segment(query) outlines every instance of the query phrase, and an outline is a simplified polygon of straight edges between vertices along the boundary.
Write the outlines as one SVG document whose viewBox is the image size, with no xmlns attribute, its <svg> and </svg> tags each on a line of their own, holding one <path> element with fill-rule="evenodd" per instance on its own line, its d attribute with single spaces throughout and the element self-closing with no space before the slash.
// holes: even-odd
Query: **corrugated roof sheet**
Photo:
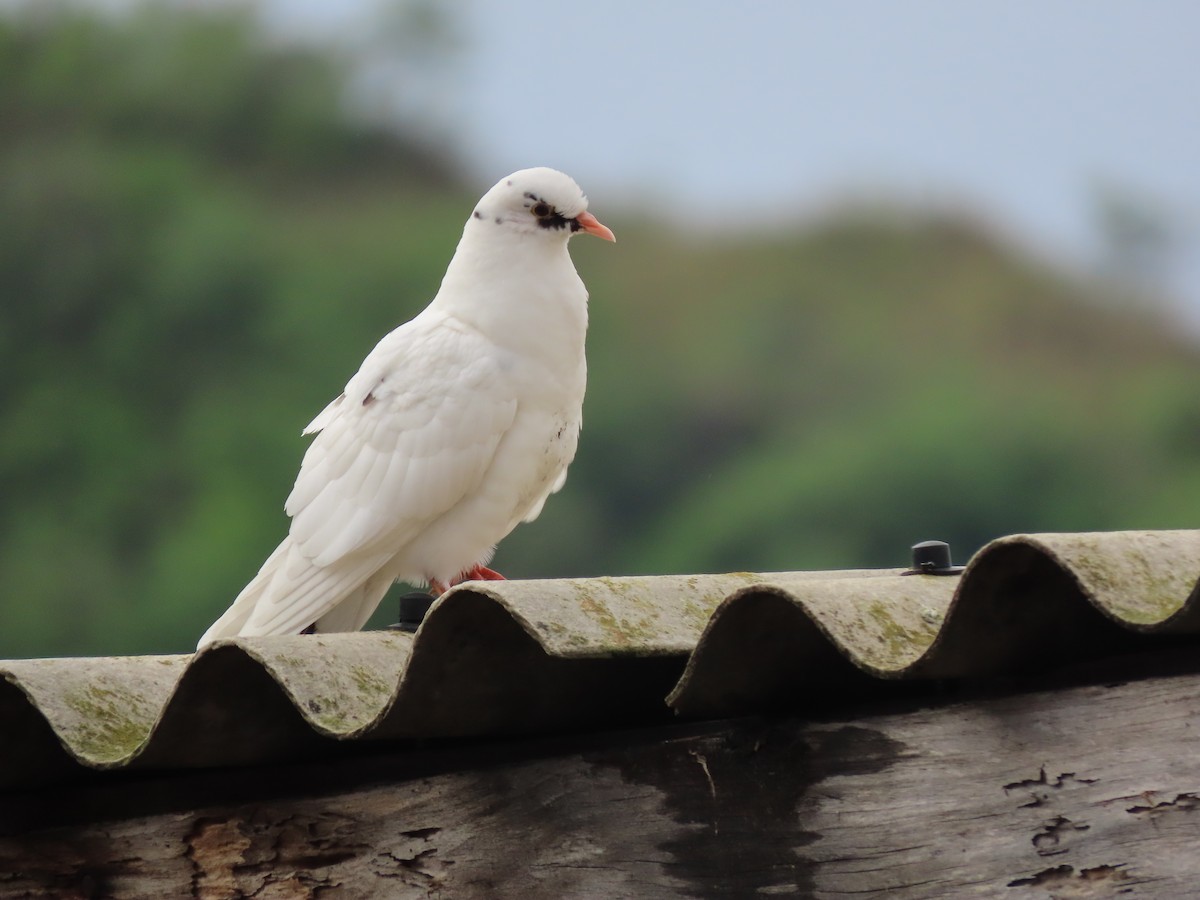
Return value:
<svg viewBox="0 0 1200 900">
<path fill-rule="evenodd" d="M 800 709 L 848 691 L 868 693 L 888 681 L 989 676 L 1049 667 L 1165 636 L 1200 632 L 1200 531 L 1017 535 L 996 540 L 976 554 L 961 576 L 912 575 L 900 569 L 801 573 L 701 575 L 473 583 L 456 588 L 436 602 L 416 635 L 389 632 L 240 639 L 221 642 L 194 656 L 45 659 L 0 662 L 0 786 L 12 788 L 95 770 L 190 767 L 252 763 L 330 751 L 338 742 L 499 735 L 640 724 L 680 714 L 692 717 L 736 715 L 772 708 Z"/>
</svg>

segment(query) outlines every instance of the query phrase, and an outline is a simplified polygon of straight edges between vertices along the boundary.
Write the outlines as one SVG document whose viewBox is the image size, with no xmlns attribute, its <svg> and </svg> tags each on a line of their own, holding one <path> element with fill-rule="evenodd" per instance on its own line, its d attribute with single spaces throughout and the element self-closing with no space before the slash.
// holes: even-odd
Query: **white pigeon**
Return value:
<svg viewBox="0 0 1200 900">
<path fill-rule="evenodd" d="M 587 211 L 587 199 L 572 178 L 551 168 L 530 168 L 506 176 L 482 197 L 471 215 L 436 296 L 421 313 L 383 338 L 337 397 L 303 431 L 315 435 L 284 508 L 291 519 L 290 532 L 226 612 L 201 636 L 199 647 L 224 637 L 298 633 L 312 626 L 318 633 L 360 630 L 396 580 L 427 584 L 438 594 L 461 580 L 502 577 L 485 567 L 497 543 L 519 523 L 537 518 L 548 496 L 561 488 L 578 443 L 586 378 L 585 343 L 588 294 L 569 257 L 568 239 L 581 231 L 612 241 L 615 235 Z"/>
</svg>

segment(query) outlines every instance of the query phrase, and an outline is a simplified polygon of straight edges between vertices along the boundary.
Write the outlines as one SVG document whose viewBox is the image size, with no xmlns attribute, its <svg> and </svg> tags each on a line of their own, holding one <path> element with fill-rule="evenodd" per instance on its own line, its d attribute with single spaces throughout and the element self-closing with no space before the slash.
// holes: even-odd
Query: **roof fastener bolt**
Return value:
<svg viewBox="0 0 1200 900">
<path fill-rule="evenodd" d="M 388 630 L 412 633 L 418 629 L 435 598 L 423 591 L 415 591 L 401 595 L 398 599 L 398 621 L 394 624 L 388 626 Z"/>
<path fill-rule="evenodd" d="M 917 543 L 912 548 L 912 569 L 903 574 L 948 575 L 956 575 L 962 572 L 965 567 L 953 565 L 949 544 L 942 541 L 929 540 Z"/>
</svg>

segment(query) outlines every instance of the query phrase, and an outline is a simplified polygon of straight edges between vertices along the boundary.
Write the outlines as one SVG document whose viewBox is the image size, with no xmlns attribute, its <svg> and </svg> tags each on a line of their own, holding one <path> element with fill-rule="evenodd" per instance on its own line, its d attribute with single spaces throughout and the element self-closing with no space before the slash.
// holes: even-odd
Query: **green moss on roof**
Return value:
<svg viewBox="0 0 1200 900">
<path fill-rule="evenodd" d="M 912 630 L 896 620 L 894 610 L 882 601 L 874 601 L 867 607 L 867 613 L 874 625 L 871 632 L 883 649 L 883 659 L 879 662 L 881 668 L 896 670 L 910 663 L 931 644 L 936 629 Z"/>
<path fill-rule="evenodd" d="M 82 687 L 63 691 L 60 702 L 76 715 L 76 721 L 65 738 L 74 752 L 95 764 L 108 764 L 120 762 L 134 753 L 146 738 L 158 710 L 146 710 L 144 698 L 135 692 L 110 684 L 93 683 Z"/>
</svg>

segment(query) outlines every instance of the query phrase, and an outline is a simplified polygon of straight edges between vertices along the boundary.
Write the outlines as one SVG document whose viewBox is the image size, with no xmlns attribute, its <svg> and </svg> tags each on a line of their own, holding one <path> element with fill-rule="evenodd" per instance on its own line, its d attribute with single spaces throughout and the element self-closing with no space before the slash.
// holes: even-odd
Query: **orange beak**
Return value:
<svg viewBox="0 0 1200 900">
<path fill-rule="evenodd" d="M 615 243 L 615 236 L 612 231 L 601 223 L 590 213 L 585 211 L 576 216 L 575 220 L 578 225 L 580 230 Z"/>
</svg>

